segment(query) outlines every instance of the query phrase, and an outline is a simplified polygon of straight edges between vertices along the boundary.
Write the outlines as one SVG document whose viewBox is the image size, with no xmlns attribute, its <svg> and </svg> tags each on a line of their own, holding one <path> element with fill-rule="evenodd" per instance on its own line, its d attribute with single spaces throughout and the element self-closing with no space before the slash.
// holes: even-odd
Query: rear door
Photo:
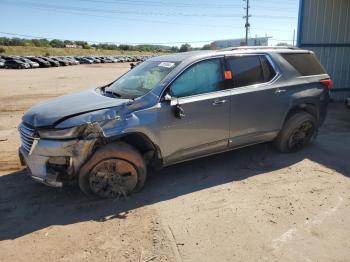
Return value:
<svg viewBox="0 0 350 262">
<path fill-rule="evenodd" d="M 228 69 L 232 71 L 231 92 L 230 125 L 230 146 L 238 146 L 272 140 L 279 130 L 282 118 L 284 117 L 284 113 L 288 107 L 288 100 L 286 100 L 286 89 L 279 88 L 278 80 L 280 76 L 277 69 L 273 65 L 271 59 L 266 55 L 235 55 L 226 57 Z"/>
</svg>

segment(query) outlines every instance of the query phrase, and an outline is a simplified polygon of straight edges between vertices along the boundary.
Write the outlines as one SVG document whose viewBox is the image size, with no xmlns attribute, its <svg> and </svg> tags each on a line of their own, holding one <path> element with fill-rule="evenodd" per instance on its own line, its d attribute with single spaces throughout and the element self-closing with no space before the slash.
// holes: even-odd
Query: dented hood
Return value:
<svg viewBox="0 0 350 262">
<path fill-rule="evenodd" d="M 115 107 L 123 104 L 129 100 L 109 97 L 102 95 L 99 91 L 93 90 L 89 90 L 81 92 L 72 94 L 59 97 L 40 104 L 35 106 L 25 113 L 22 119 L 25 123 L 36 127 L 45 126 L 54 126 L 58 122 L 67 118 L 94 111 L 107 108 Z"/>
</svg>

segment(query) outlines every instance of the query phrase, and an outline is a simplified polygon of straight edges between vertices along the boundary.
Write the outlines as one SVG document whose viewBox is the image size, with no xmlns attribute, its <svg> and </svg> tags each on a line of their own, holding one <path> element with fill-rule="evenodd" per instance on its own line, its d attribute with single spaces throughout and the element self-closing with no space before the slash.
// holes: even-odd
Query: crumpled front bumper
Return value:
<svg viewBox="0 0 350 262">
<path fill-rule="evenodd" d="M 92 150 L 95 141 L 93 139 L 89 140 L 51 140 L 41 139 L 34 143 L 29 153 L 22 147 L 19 148 L 19 156 L 22 164 L 28 167 L 28 175 L 33 179 L 44 184 L 55 187 L 62 187 L 66 179 L 71 179 L 74 175 L 78 173 L 80 168 L 90 154 Z M 62 158 L 67 159 L 67 165 L 62 166 L 63 169 L 56 165 L 51 165 L 50 161 L 54 158 Z"/>
</svg>

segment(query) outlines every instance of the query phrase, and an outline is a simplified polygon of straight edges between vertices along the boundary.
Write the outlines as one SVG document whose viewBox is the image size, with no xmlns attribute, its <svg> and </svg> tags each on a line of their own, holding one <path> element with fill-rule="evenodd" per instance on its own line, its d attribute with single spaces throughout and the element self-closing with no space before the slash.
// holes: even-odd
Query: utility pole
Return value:
<svg viewBox="0 0 350 262">
<path fill-rule="evenodd" d="M 246 9 L 246 15 L 243 17 L 246 21 L 245 26 L 246 32 L 245 41 L 245 45 L 248 46 L 248 33 L 250 26 L 249 21 L 249 17 L 251 17 L 251 15 L 249 15 L 249 10 L 250 6 L 249 4 L 249 0 L 244 0 L 242 1 L 246 1 L 246 7 L 243 9 Z"/>
</svg>

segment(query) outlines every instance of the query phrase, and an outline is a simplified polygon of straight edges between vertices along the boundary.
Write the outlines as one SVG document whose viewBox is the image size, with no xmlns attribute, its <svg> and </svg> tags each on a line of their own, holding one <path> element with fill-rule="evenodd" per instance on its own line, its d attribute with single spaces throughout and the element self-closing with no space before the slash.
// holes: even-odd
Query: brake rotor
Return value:
<svg viewBox="0 0 350 262">
<path fill-rule="evenodd" d="M 301 148 L 309 142 L 314 134 L 315 130 L 313 123 L 309 121 L 305 121 L 307 122 L 302 123 L 299 127 L 295 129 L 288 142 L 288 146 L 294 151 L 301 149 Z"/>
<path fill-rule="evenodd" d="M 91 190 L 97 195 L 105 198 L 110 197 L 114 197 L 127 196 L 136 187 L 138 179 L 137 171 L 134 166 L 130 163 L 124 160 L 120 159 L 108 159 L 102 161 L 95 166 L 90 173 L 89 180 Z"/>
</svg>

